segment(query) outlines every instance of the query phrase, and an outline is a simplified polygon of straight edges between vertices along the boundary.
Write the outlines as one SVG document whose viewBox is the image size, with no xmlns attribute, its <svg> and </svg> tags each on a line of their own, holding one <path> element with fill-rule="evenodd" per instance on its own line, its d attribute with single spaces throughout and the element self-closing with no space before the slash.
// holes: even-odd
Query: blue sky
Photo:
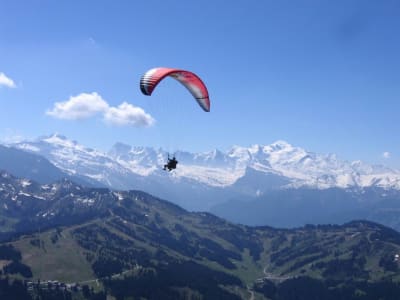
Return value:
<svg viewBox="0 0 400 300">
<path fill-rule="evenodd" d="M 400 167 L 400 55 L 400 3 L 396 1 L 252 1 L 169 1 L 36 1 L 0 0 L 0 137 L 4 140 L 17 136 L 28 138 L 58 132 L 89 146 L 107 151 L 117 141 L 138 145 L 178 147 L 193 151 L 227 149 L 232 145 L 268 144 L 281 139 L 314 152 L 338 154 L 341 158 L 350 160 L 361 159 L 368 162 Z M 139 89 L 139 77 L 149 69 L 158 66 L 173 67 L 190 70 L 198 74 L 208 86 L 211 102 L 211 113 L 204 113 L 185 89 L 172 79 L 163 81 L 151 97 L 143 96 Z M 72 96 L 81 100 L 85 94 L 94 95 L 106 103 L 101 109 L 85 107 L 91 113 L 85 118 L 61 119 L 51 112 L 56 102 L 68 102 Z M 153 126 L 140 128 L 129 122 L 116 124 L 119 117 L 126 121 L 137 112 L 137 106 L 156 120 Z M 117 112 L 110 123 L 104 120 L 106 113 L 113 109 Z"/>
</svg>

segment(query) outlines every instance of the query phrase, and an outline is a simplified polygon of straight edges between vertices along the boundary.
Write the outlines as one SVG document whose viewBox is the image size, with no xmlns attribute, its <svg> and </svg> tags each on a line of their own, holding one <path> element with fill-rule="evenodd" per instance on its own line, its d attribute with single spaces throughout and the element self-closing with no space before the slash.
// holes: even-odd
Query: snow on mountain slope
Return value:
<svg viewBox="0 0 400 300">
<path fill-rule="evenodd" d="M 72 174 L 79 174 L 93 178 L 113 188 L 132 188 L 132 180 L 138 180 L 151 177 L 160 180 L 171 180 L 175 182 L 186 179 L 213 187 L 227 187 L 234 184 L 238 179 L 246 176 L 246 170 L 253 169 L 260 172 L 287 178 L 289 182 L 288 187 L 310 187 L 322 189 L 333 187 L 343 188 L 377 186 L 387 188 L 400 189 L 400 172 L 386 167 L 366 164 L 360 161 L 350 162 L 338 159 L 335 154 L 317 154 L 291 145 L 284 141 L 278 141 L 269 145 L 254 145 L 250 147 L 235 146 L 226 152 L 215 150 L 203 153 L 177 152 L 176 156 L 179 161 L 178 167 L 174 172 L 168 173 L 160 171 L 168 156 L 164 150 L 147 147 L 134 147 L 120 143 L 115 144 L 110 151 L 106 153 L 85 147 L 58 134 L 40 138 L 34 141 L 26 141 L 13 144 L 14 147 L 43 155 L 58 167 Z"/>
<path fill-rule="evenodd" d="M 42 155 L 52 162 L 54 165 L 70 174 L 79 174 L 96 180 L 108 186 L 116 188 L 125 188 L 125 178 L 129 175 L 133 175 L 131 171 L 110 157 L 105 153 L 89 148 L 83 146 L 74 141 L 69 140 L 63 136 L 58 134 L 54 134 L 46 137 L 41 137 L 33 141 L 25 141 L 11 145 L 17 148 Z"/>
<path fill-rule="evenodd" d="M 215 150 L 210 152 L 195 154 L 183 151 L 177 151 L 176 156 L 179 160 L 179 167 L 173 172 L 169 174 L 171 179 L 176 181 L 184 178 L 196 181 L 212 186 L 225 186 L 233 184 L 237 179 L 243 175 L 243 170 L 237 170 L 234 168 L 234 161 L 230 161 L 220 150 Z M 120 143 L 116 143 L 108 154 L 119 163 L 134 173 L 146 176 L 157 174 L 161 170 L 167 159 L 167 153 L 161 149 L 156 150 L 149 147 L 133 147 Z"/>
<path fill-rule="evenodd" d="M 318 188 L 327 188 L 334 187 L 345 188 L 355 186 L 363 187 L 372 186 L 376 186 L 400 189 L 400 171 L 391 169 L 381 166 L 368 165 L 360 161 L 350 162 L 338 159 L 335 154 L 317 154 L 289 144 L 283 141 L 278 141 L 274 143 L 266 146 L 255 145 L 249 148 L 239 147 L 235 147 L 230 151 L 229 156 L 237 158 L 238 166 L 249 166 L 257 170 L 264 170 L 278 173 L 293 180 L 291 187 L 300 187 L 304 186 Z"/>
</svg>

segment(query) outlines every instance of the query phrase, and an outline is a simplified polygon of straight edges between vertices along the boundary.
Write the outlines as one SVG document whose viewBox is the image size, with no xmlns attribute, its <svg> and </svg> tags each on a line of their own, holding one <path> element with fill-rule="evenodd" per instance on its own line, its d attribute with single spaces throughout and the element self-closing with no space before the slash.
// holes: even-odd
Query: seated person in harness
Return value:
<svg viewBox="0 0 400 300">
<path fill-rule="evenodd" d="M 176 169 L 178 162 L 175 157 L 175 155 L 171 160 L 168 155 L 168 161 L 166 165 L 165 163 L 163 170 L 167 170 L 167 168 L 169 172 L 170 171 L 174 169 Z"/>
</svg>

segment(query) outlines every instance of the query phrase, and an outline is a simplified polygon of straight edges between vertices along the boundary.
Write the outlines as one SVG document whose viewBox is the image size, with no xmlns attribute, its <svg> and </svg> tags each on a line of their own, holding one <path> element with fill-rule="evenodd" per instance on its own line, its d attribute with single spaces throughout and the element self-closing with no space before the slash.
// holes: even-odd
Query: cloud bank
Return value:
<svg viewBox="0 0 400 300">
<path fill-rule="evenodd" d="M 0 72 L 0 87 L 3 86 L 11 88 L 16 88 L 16 85 L 13 80 L 5 75 L 4 73 Z"/>
<path fill-rule="evenodd" d="M 91 93 L 82 93 L 76 96 L 72 96 L 66 101 L 60 102 L 56 102 L 51 110 L 46 111 L 46 114 L 52 117 L 67 120 L 73 120 L 86 119 L 101 114 L 103 115 L 103 120 L 108 124 L 120 126 L 126 126 L 145 127 L 153 125 L 155 121 L 152 116 L 148 114 L 141 108 L 124 102 L 116 107 L 110 106 L 98 93 L 95 92 Z"/>
<path fill-rule="evenodd" d="M 78 95 L 70 97 L 69 100 L 62 102 L 56 102 L 52 110 L 48 110 L 46 114 L 59 119 L 73 120 L 84 119 L 91 117 L 99 113 L 107 111 L 109 108 L 108 104 L 99 94 L 95 93 L 87 94 L 89 93 L 82 93 Z"/>
<path fill-rule="evenodd" d="M 130 125 L 138 127 L 149 126 L 154 124 L 154 119 L 141 108 L 140 107 L 136 107 L 130 104 L 124 102 L 117 107 L 111 107 L 105 112 L 104 116 L 104 120 L 108 123 L 115 125 L 123 126 L 126 125 Z"/>
</svg>

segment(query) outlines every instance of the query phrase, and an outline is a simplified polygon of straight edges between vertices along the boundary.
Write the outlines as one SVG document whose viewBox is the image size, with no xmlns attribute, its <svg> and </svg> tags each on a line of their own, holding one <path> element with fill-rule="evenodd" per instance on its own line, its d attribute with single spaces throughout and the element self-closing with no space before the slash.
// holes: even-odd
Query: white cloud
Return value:
<svg viewBox="0 0 400 300">
<path fill-rule="evenodd" d="M 51 110 L 47 110 L 46 114 L 55 118 L 69 120 L 86 119 L 101 114 L 103 115 L 103 120 L 108 124 L 120 126 L 133 126 L 140 127 L 151 126 L 155 121 L 152 116 L 147 113 L 141 108 L 124 102 L 117 107 L 112 107 L 97 93 L 94 92 L 90 94 L 86 93 L 82 93 L 76 96 L 70 97 L 69 100 L 62 102 L 56 102 Z"/>
<path fill-rule="evenodd" d="M 98 94 L 94 92 L 90 94 L 86 93 L 82 93 L 76 96 L 69 97 L 69 100 L 62 102 L 55 102 L 53 109 L 47 111 L 46 114 L 59 119 L 75 120 L 79 119 L 83 119 L 91 117 L 98 113 L 107 111 L 109 107 L 108 103 Z"/>
<path fill-rule="evenodd" d="M 151 126 L 155 121 L 150 115 L 145 112 L 142 108 L 134 106 L 125 102 L 124 102 L 117 107 L 110 107 L 104 114 L 104 119 L 107 123 L 115 125 L 122 126 L 128 125 L 140 127 L 147 126 Z"/>
<path fill-rule="evenodd" d="M 382 157 L 386 159 L 390 158 L 391 155 L 390 152 L 383 152 L 382 155 Z"/>
<path fill-rule="evenodd" d="M 11 88 L 16 88 L 16 85 L 13 80 L 5 75 L 4 73 L 0 72 L 0 86 L 5 86 Z"/>
</svg>

